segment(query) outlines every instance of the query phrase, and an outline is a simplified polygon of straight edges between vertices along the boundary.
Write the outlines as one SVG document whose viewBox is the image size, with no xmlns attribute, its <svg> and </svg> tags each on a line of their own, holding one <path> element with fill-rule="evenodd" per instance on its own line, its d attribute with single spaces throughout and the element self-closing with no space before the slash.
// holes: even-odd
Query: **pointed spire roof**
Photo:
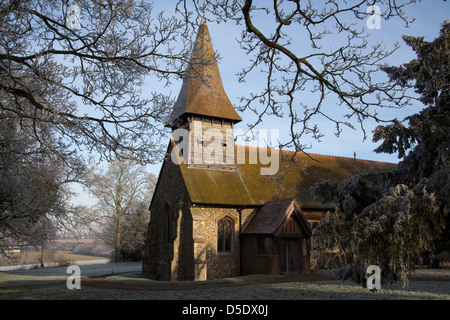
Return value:
<svg viewBox="0 0 450 320">
<path fill-rule="evenodd" d="M 201 22 L 188 68 L 184 76 L 182 87 L 172 113 L 166 125 L 171 127 L 176 120 L 186 114 L 193 114 L 213 117 L 227 119 L 237 122 L 242 120 L 234 108 L 224 90 L 206 21 L 203 19 Z"/>
</svg>

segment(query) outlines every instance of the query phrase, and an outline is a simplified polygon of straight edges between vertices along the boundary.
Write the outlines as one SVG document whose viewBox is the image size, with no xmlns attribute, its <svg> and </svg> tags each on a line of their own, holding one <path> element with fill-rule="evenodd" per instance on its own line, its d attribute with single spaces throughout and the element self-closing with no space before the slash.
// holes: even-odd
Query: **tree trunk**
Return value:
<svg viewBox="0 0 450 320">
<path fill-rule="evenodd" d="M 41 267 L 44 267 L 45 262 L 44 253 L 44 241 L 42 241 L 41 250 Z"/>
<path fill-rule="evenodd" d="M 117 217 L 116 229 L 115 246 L 114 262 L 119 262 L 120 260 L 121 242 L 120 243 L 121 233 L 121 224 L 122 216 L 119 214 Z"/>
</svg>

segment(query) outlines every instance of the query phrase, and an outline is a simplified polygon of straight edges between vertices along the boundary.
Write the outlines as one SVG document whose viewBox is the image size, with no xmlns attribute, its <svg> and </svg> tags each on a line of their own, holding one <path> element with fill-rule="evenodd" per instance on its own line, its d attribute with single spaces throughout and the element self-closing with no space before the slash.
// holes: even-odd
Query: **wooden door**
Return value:
<svg viewBox="0 0 450 320">
<path fill-rule="evenodd" d="M 297 241 L 289 240 L 281 241 L 280 259 L 281 269 L 282 273 L 289 274 L 295 273 L 299 273 L 301 264 L 300 259 L 301 256 L 299 252 L 299 245 Z"/>
</svg>

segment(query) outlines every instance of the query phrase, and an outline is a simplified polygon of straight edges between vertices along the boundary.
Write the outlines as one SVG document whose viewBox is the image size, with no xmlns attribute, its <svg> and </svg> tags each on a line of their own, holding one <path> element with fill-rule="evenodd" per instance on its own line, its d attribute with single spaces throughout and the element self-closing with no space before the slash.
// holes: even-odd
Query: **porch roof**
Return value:
<svg viewBox="0 0 450 320">
<path fill-rule="evenodd" d="M 261 208 L 257 208 L 252 214 L 251 220 L 243 232 L 243 234 L 264 234 L 277 236 L 289 216 L 294 213 L 300 223 L 302 229 L 309 238 L 311 235 L 311 229 L 308 223 L 302 214 L 300 207 L 295 199 L 283 199 L 279 200 L 266 202 Z"/>
</svg>

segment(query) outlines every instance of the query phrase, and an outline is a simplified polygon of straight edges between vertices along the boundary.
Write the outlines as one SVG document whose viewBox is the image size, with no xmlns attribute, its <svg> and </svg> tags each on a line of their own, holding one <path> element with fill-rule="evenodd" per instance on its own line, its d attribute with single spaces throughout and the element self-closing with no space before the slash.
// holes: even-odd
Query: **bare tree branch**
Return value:
<svg viewBox="0 0 450 320">
<path fill-rule="evenodd" d="M 364 124 L 368 118 L 378 122 L 390 122 L 394 120 L 380 117 L 376 110 L 385 107 L 404 107 L 411 98 L 405 95 L 395 96 L 392 91 L 394 85 L 388 81 L 381 82 L 375 77 L 384 65 L 385 59 L 397 49 L 397 45 L 387 50 L 382 43 L 371 44 L 367 41 L 366 20 L 370 15 L 365 12 L 368 6 L 375 4 L 384 9 L 380 18 L 398 17 L 407 24 L 413 21 L 406 16 L 403 8 L 417 1 L 413 0 L 400 4 L 395 1 L 369 1 L 361 0 L 345 1 L 289 1 L 273 0 L 271 5 L 250 0 L 240 1 L 217 0 L 213 1 L 180 0 L 177 7 L 181 14 L 191 17 L 197 15 L 212 21 L 222 22 L 232 20 L 243 27 L 239 44 L 249 57 L 249 64 L 239 73 L 239 80 L 243 82 L 253 74 L 263 74 L 267 79 L 265 87 L 259 92 L 253 92 L 241 98 L 240 111 L 251 110 L 257 115 L 257 120 L 248 127 L 253 128 L 268 116 L 283 117 L 289 116 L 290 122 L 290 138 L 280 146 L 294 147 L 298 151 L 304 151 L 309 147 L 302 142 L 308 135 L 319 141 L 324 136 L 318 122 L 324 119 L 336 128 L 335 133 L 339 136 L 343 127 L 354 128 L 358 124 L 366 138 L 367 135 Z M 329 102 L 331 98 L 341 103 L 330 112 Z M 310 98 L 308 102 L 304 102 L 305 94 Z"/>
</svg>

